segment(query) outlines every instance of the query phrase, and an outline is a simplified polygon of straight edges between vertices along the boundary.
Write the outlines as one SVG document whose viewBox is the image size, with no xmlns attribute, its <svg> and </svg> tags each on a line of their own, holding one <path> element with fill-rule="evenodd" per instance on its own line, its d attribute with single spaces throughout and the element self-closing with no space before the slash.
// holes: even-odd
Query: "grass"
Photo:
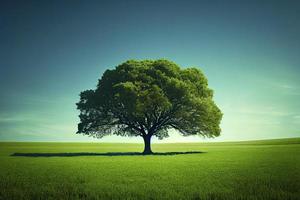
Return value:
<svg viewBox="0 0 300 200">
<path fill-rule="evenodd" d="M 14 199 L 18 200 L 25 199 L 102 199 L 106 200 L 113 199 L 181 199 L 186 200 L 191 199 L 195 200 L 210 199 L 249 199 L 253 200 L 274 199 L 300 199 L 300 138 L 289 139 L 225 143 L 153 144 L 153 150 L 162 154 L 147 156 L 142 156 L 133 152 L 142 152 L 143 144 L 74 143 L 0 143 L 0 199 L 7 200 Z M 175 154 L 161 153 L 164 152 L 192 152 L 198 151 L 198 153 Z"/>
</svg>

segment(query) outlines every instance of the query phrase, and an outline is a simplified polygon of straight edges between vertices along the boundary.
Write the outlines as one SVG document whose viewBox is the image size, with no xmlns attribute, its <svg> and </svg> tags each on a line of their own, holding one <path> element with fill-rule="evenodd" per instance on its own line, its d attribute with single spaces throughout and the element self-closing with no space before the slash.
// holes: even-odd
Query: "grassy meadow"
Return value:
<svg viewBox="0 0 300 200">
<path fill-rule="evenodd" d="M 0 143 L 0 200 L 43 199 L 120 199 L 124 200 L 135 199 L 139 200 L 146 199 L 180 199 L 184 200 L 229 199 L 276 199 L 281 200 L 300 199 L 300 138 L 288 139 L 258 141 L 221 143 L 196 143 L 152 144 L 153 152 L 186 152 L 195 151 L 199 153 L 189 154 L 161 153 L 157 155 L 144 156 L 125 152 L 142 152 L 143 144 L 79 143 L 20 143 L 4 142 Z M 107 153 L 108 152 L 124 152 L 122 153 Z"/>
</svg>

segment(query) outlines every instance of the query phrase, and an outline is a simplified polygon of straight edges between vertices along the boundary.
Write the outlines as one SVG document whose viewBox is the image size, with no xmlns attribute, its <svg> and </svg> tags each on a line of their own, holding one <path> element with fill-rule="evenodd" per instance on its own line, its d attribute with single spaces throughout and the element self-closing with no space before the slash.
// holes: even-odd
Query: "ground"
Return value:
<svg viewBox="0 0 300 200">
<path fill-rule="evenodd" d="M 153 152 L 184 152 L 197 151 L 193 154 L 174 154 L 162 153 L 157 155 L 143 156 L 138 154 L 125 152 L 142 152 L 143 144 L 76 143 L 0 143 L 0 199 L 7 200 L 14 199 L 18 200 L 25 199 L 120 199 L 124 200 L 129 199 L 180 199 L 184 200 L 193 199 L 251 199 L 255 200 L 262 199 L 300 199 L 300 138 L 289 139 L 228 143 L 153 144 Z M 124 152 L 122 153 L 110 153 L 106 152 Z"/>
</svg>

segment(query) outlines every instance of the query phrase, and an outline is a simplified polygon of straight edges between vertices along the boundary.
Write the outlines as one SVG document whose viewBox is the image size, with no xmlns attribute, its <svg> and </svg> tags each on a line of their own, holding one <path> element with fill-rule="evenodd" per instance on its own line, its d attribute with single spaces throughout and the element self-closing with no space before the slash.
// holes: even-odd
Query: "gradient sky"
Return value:
<svg viewBox="0 0 300 200">
<path fill-rule="evenodd" d="M 75 134 L 79 119 L 75 104 L 79 99 L 79 92 L 88 89 L 94 89 L 103 72 L 129 59 L 152 59 L 165 58 L 173 61 L 184 67 L 192 66 L 199 67 L 208 78 L 210 87 L 215 91 L 214 99 L 223 112 L 222 133 L 215 141 L 242 140 L 294 137 L 300 137 L 300 1 L 274 1 L 249 1 L 196 1 L 154 0 L 84 1 L 70 0 L 66 1 L 44 0 L 29 1 L 1 0 L 0 8 L 0 141 L 99 141 L 88 137 Z M 208 141 L 200 137 L 182 137 L 175 133 L 164 142 Z M 107 142 L 142 142 L 141 138 L 123 138 L 112 136 L 100 140 Z"/>
</svg>

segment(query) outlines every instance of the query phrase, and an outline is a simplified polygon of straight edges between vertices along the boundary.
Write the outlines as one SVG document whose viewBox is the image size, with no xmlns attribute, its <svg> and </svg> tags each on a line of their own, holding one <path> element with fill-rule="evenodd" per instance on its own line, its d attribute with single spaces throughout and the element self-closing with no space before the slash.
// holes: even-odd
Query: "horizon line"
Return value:
<svg viewBox="0 0 300 200">
<path fill-rule="evenodd" d="M 278 138 L 264 139 L 259 139 L 241 140 L 237 140 L 219 141 L 207 141 L 189 142 L 154 142 L 151 144 L 183 144 L 202 143 L 200 144 L 207 143 L 229 143 L 248 142 L 262 141 L 279 140 L 296 139 L 300 139 L 300 137 L 286 137 L 282 138 Z M 78 141 L 1 141 L 0 139 L 0 143 L 92 143 L 111 144 L 145 144 L 142 142 L 110 142 L 92 141 L 82 141 L 84 142 Z"/>
</svg>

